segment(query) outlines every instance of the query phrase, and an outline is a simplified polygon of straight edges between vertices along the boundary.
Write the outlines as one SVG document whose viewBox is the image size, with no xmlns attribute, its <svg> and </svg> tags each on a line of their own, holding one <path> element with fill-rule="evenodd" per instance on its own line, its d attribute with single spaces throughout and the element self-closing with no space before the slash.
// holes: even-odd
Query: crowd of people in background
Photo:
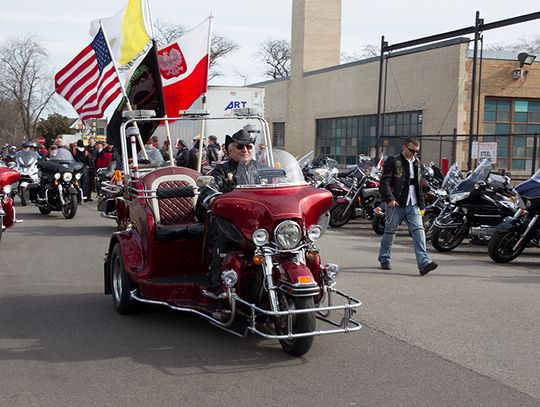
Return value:
<svg viewBox="0 0 540 407">
<path fill-rule="evenodd" d="M 85 147 L 83 140 L 79 140 L 75 143 L 65 144 L 62 137 L 57 137 L 51 145 L 47 148 L 42 144 L 31 141 L 24 141 L 20 147 L 5 144 L 0 151 L 0 159 L 6 163 L 16 160 L 17 151 L 33 151 L 36 153 L 38 160 L 47 160 L 54 159 L 60 147 L 69 151 L 75 160 L 84 164 L 81 180 L 81 186 L 85 201 L 92 201 L 92 194 L 95 190 L 95 175 L 97 170 L 101 168 L 107 168 L 110 162 L 116 159 L 115 154 L 114 146 L 101 141 L 97 140 L 92 136 L 88 139 L 88 143 Z"/>
</svg>

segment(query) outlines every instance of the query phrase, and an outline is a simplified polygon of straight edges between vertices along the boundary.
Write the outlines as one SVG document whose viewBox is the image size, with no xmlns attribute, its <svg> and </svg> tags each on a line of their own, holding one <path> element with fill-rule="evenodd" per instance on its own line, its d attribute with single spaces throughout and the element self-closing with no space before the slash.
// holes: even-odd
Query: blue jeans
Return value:
<svg viewBox="0 0 540 407">
<path fill-rule="evenodd" d="M 390 263 L 393 241 L 398 228 L 405 218 L 414 243 L 414 249 L 419 270 L 431 262 L 426 250 L 426 241 L 421 214 L 417 205 L 407 205 L 406 209 L 402 207 L 387 208 L 385 213 L 386 217 L 386 222 L 378 259 L 381 264 Z"/>
</svg>

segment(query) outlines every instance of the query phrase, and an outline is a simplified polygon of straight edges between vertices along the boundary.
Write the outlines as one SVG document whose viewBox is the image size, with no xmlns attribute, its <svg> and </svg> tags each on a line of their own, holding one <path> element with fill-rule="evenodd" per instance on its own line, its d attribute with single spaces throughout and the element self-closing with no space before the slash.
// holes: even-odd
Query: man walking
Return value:
<svg viewBox="0 0 540 407">
<path fill-rule="evenodd" d="M 424 197 L 420 187 L 419 159 L 416 157 L 419 151 L 419 141 L 414 137 L 408 137 L 404 142 L 402 152 L 396 156 L 390 156 L 384 164 L 379 188 L 383 201 L 387 202 L 386 217 L 386 222 L 378 259 L 383 270 L 391 270 L 391 257 L 392 245 L 396 232 L 402 221 L 406 219 L 414 244 L 416 259 L 420 275 L 424 275 L 437 268 L 438 264 L 431 260 L 426 251 L 426 242 L 421 213 L 425 206 Z"/>
</svg>

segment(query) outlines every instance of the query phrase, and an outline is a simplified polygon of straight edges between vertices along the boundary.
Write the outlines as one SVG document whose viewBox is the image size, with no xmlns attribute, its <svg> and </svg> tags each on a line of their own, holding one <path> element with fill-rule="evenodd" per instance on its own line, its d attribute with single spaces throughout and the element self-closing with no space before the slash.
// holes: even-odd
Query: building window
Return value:
<svg viewBox="0 0 540 407">
<path fill-rule="evenodd" d="M 376 145 L 376 137 L 377 115 L 366 115 L 362 116 L 316 119 L 316 150 L 318 154 L 324 154 L 336 159 L 342 165 L 356 164 L 358 155 L 363 154 L 374 157 Z M 383 147 L 384 145 L 385 155 L 400 153 L 403 139 L 409 136 L 421 136 L 422 111 L 414 111 L 412 112 L 403 112 L 389 113 L 385 115 Z"/>
<path fill-rule="evenodd" d="M 492 98 L 486 97 L 484 108 L 484 132 L 483 141 L 497 141 L 497 167 L 501 169 L 521 171 L 531 170 L 532 166 L 534 139 L 534 134 L 540 134 L 540 100 L 501 98 Z"/>
<path fill-rule="evenodd" d="M 273 124 L 272 122 L 273 132 L 273 147 L 279 148 L 283 149 L 285 146 L 285 122 L 274 122 Z"/>
</svg>

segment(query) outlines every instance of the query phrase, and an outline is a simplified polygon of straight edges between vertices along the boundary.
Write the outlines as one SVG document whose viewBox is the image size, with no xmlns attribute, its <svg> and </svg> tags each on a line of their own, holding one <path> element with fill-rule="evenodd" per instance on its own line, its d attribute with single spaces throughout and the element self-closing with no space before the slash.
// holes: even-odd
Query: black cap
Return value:
<svg viewBox="0 0 540 407">
<path fill-rule="evenodd" d="M 77 140 L 77 143 L 76 143 L 78 147 L 84 147 L 84 145 L 83 140 Z"/>
<path fill-rule="evenodd" d="M 251 137 L 250 133 L 243 129 L 240 129 L 240 130 L 233 134 L 232 137 L 227 135 L 226 138 L 225 142 L 226 148 L 233 142 L 235 142 L 241 145 L 255 144 L 254 143 L 255 140 Z"/>
</svg>

